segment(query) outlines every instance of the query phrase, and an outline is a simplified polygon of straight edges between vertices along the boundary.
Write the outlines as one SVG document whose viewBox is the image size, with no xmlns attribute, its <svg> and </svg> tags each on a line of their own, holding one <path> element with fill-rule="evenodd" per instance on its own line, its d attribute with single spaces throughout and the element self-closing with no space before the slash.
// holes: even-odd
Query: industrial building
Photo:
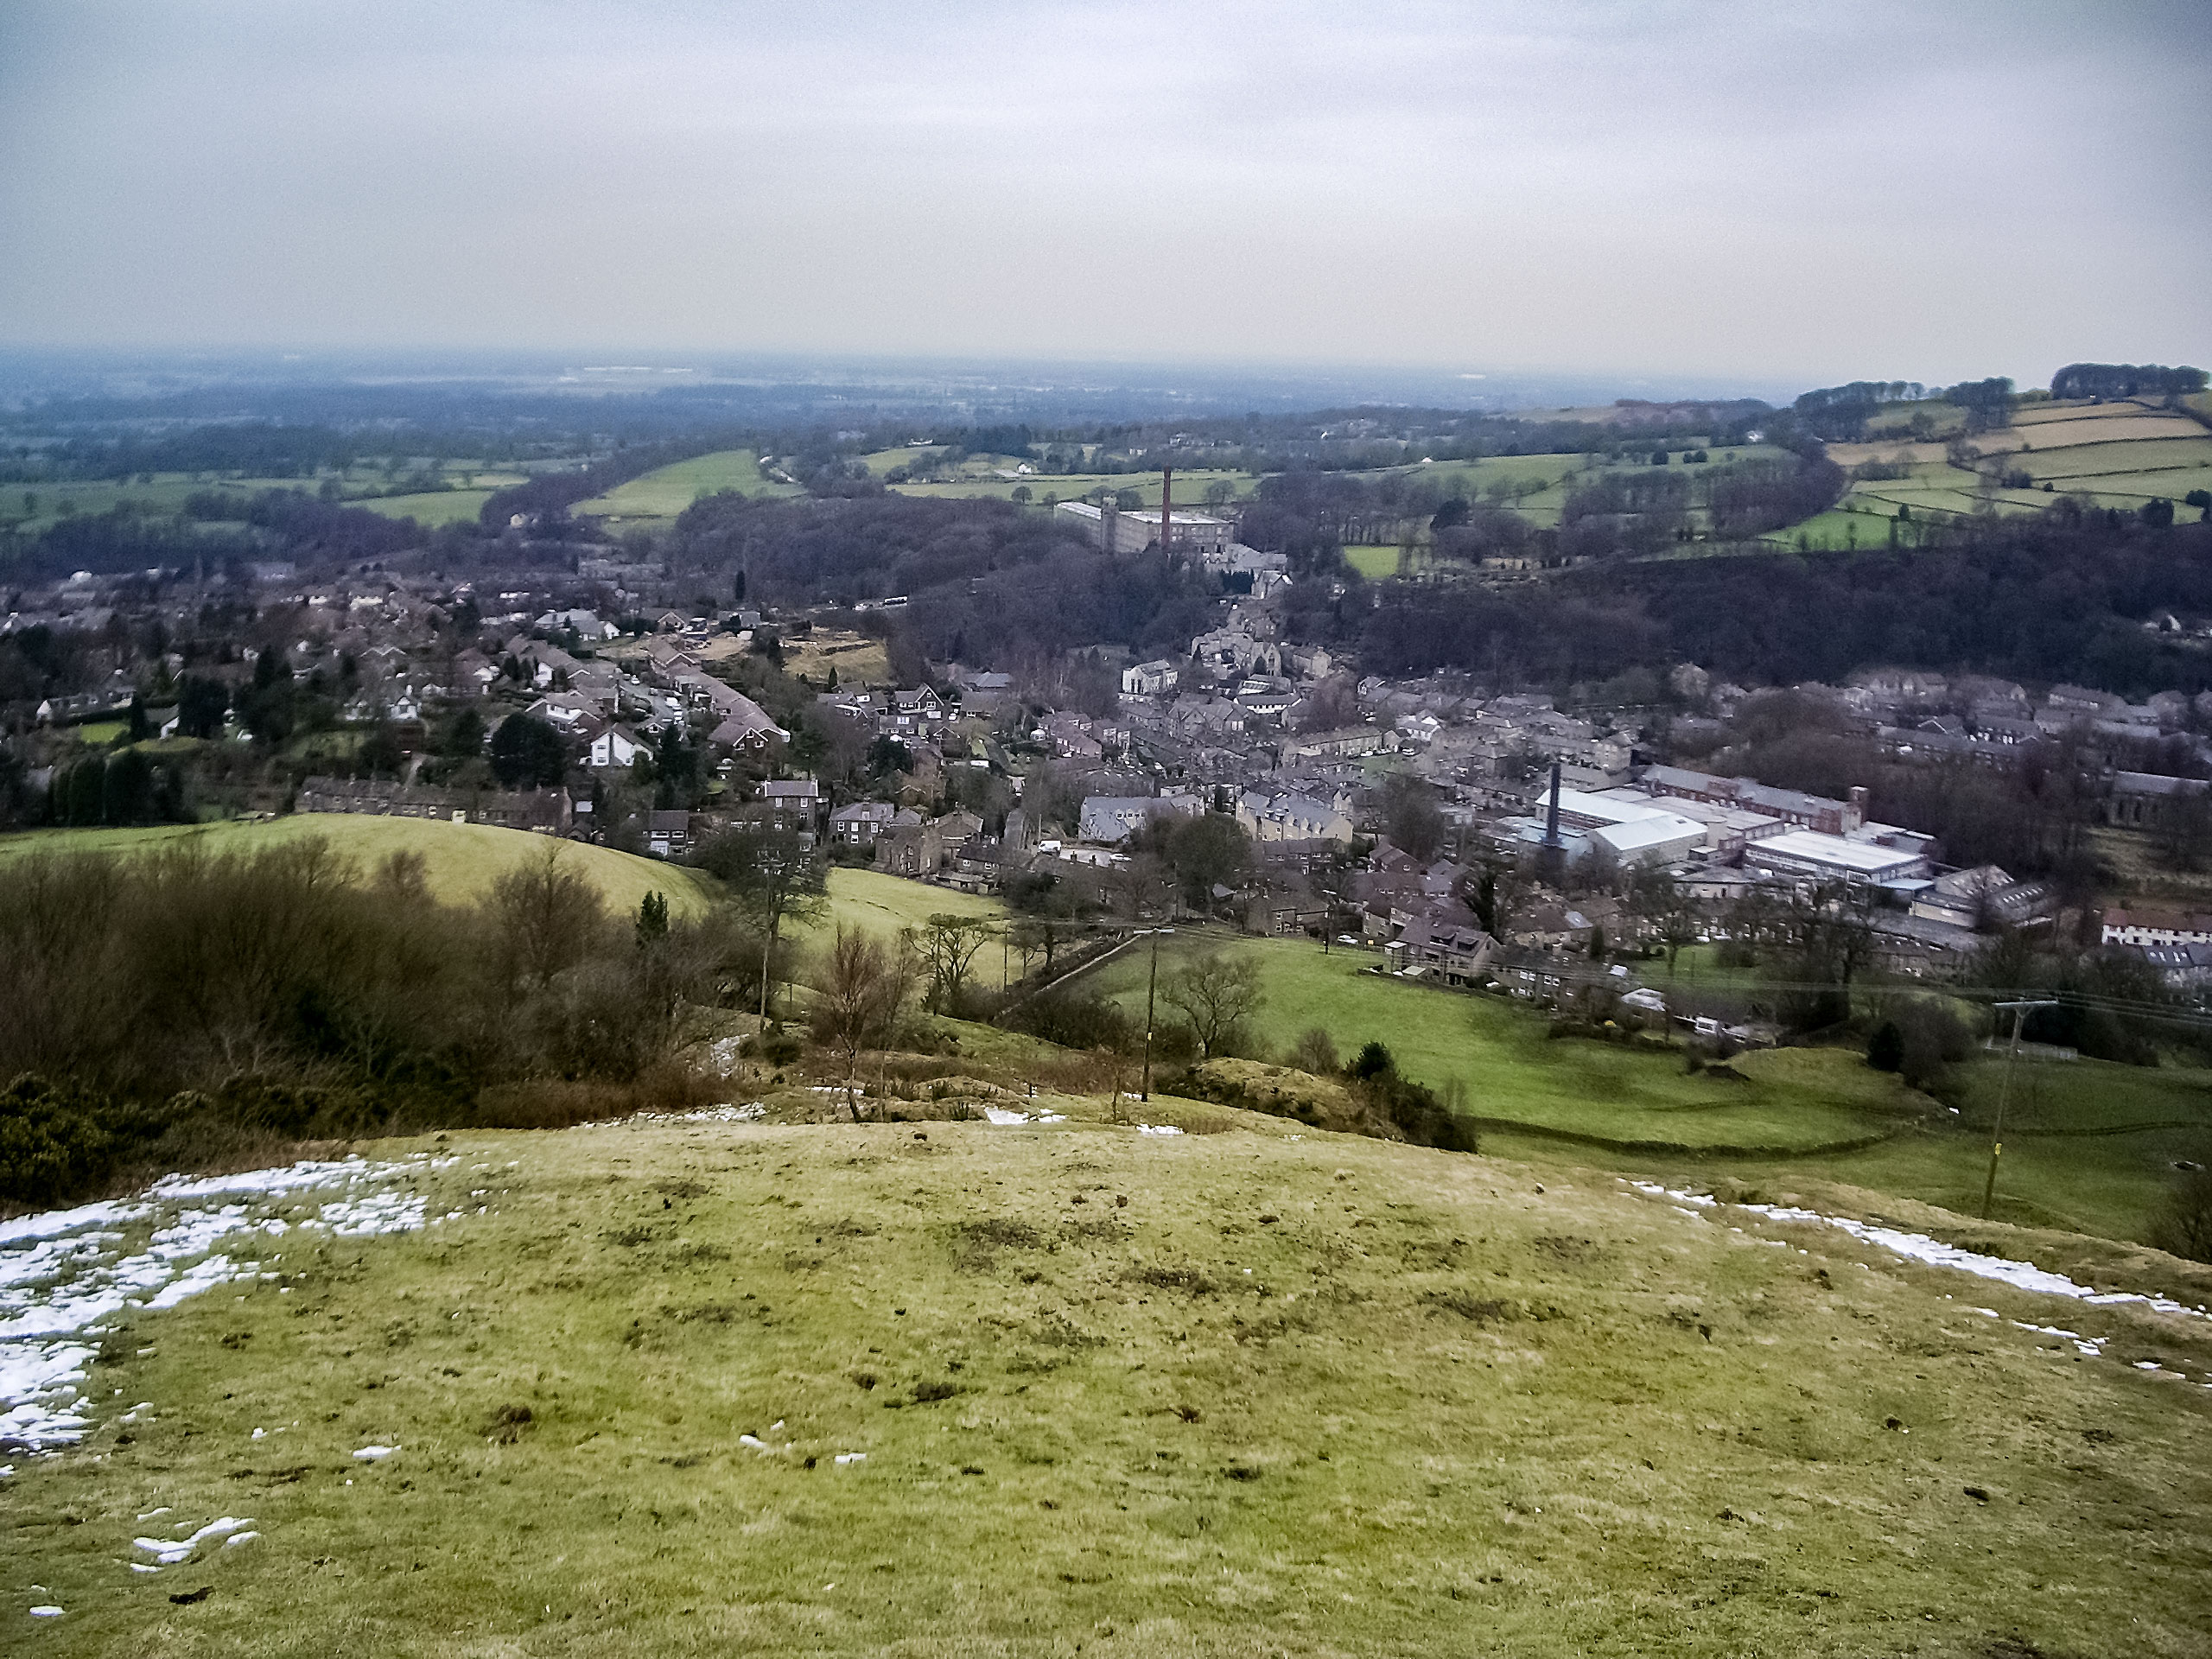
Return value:
<svg viewBox="0 0 2212 1659">
<path fill-rule="evenodd" d="M 1055 506 L 1056 523 L 1078 528 L 1095 547 L 1114 554 L 1133 554 L 1160 543 L 1161 512 L 1156 508 L 1122 509 L 1079 501 L 1062 501 Z M 1175 550 L 1205 557 L 1221 558 L 1233 542 L 1235 526 L 1227 520 L 1179 507 L 1168 509 L 1169 543 Z"/>
</svg>

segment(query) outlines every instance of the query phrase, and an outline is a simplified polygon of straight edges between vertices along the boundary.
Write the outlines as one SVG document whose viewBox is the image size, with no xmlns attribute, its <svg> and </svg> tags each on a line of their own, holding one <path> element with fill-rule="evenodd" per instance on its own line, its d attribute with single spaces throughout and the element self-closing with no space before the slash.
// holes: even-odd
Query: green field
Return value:
<svg viewBox="0 0 2212 1659">
<path fill-rule="evenodd" d="M 1179 941 L 1162 953 L 1163 973 L 1188 951 L 1219 946 L 1253 957 L 1262 964 L 1266 996 L 1255 1035 L 1270 1050 L 1281 1053 L 1309 1027 L 1325 1028 L 1347 1058 L 1368 1039 L 1388 1045 L 1404 1074 L 1440 1090 L 1455 1081 L 1463 1085 L 1471 1114 L 1619 1142 L 1805 1148 L 1857 1139 L 1872 1133 L 1866 1113 L 1917 1112 L 1890 1078 L 1870 1072 L 1849 1056 L 1803 1053 L 1767 1056 L 1752 1087 L 1685 1075 L 1679 1056 L 1657 1056 L 1611 1045 L 1547 1039 L 1544 1024 L 1507 1000 L 1459 995 L 1363 971 L 1377 959 L 1370 952 L 1321 950 L 1304 940 Z M 1079 982 L 1141 1014 L 1148 963 L 1143 953 L 1130 950 Z"/>
<path fill-rule="evenodd" d="M 746 449 L 715 453 L 657 468 L 571 509 L 575 514 L 601 517 L 617 522 L 675 519 L 699 497 L 729 490 L 749 495 L 794 495 L 801 493 L 793 486 L 770 481 L 760 472 L 755 453 Z"/>
<path fill-rule="evenodd" d="M 1346 561 L 1367 580 L 1378 581 L 1395 576 L 1398 573 L 1401 561 L 1401 550 L 1397 545 L 1346 545 L 1342 550 Z"/>
<path fill-rule="evenodd" d="M 1962 1108 L 1957 1115 L 1866 1066 L 1853 1050 L 1789 1049 L 1747 1053 L 1733 1063 L 1748 1082 L 1688 1075 L 1679 1052 L 1653 1053 L 1580 1039 L 1549 1040 L 1543 1020 L 1505 999 L 1463 995 L 1359 971 L 1376 958 L 1361 951 L 1323 952 L 1305 940 L 1229 943 L 1262 963 L 1265 997 L 1255 1035 L 1278 1055 L 1312 1026 L 1327 1030 L 1345 1057 L 1370 1039 L 1386 1043 L 1407 1075 L 1441 1090 L 1455 1080 L 1465 1089 L 1466 1110 L 1491 1123 L 1521 1125 L 1538 1133 L 1654 1149 L 1626 1155 L 1647 1162 L 1669 1143 L 1695 1168 L 1772 1180 L 1785 1174 L 1837 1180 L 1955 1208 L 1978 1206 L 1999 1069 L 1986 1058 L 1961 1068 Z M 2212 1073 L 2173 1068 L 2144 1069 L 2088 1061 L 2024 1069 L 2003 1168 L 1999 1216 L 2015 1222 L 2139 1240 L 2178 1159 L 2212 1156 Z M 1142 1016 L 1146 960 L 1133 950 L 1077 982 Z M 1694 959 L 1683 963 L 1684 982 L 1729 988 L 1740 976 L 1703 973 Z M 1163 970 L 1193 945 L 1180 940 L 1163 954 Z M 1608 1153 L 1577 1147 L 1572 1156 L 1605 1159 Z"/>
<path fill-rule="evenodd" d="M 1883 548 L 1889 545 L 1891 523 L 1894 522 L 1894 511 L 1878 512 L 1871 499 L 1862 499 L 1859 505 L 1834 508 L 1816 517 L 1770 534 L 1763 539 L 1786 546 L 1796 547 L 1802 541 L 1812 550 L 1821 550 Z M 1912 545 L 1909 526 L 1899 526 L 1902 545 Z"/>
<path fill-rule="evenodd" d="M 1586 1171 L 1441 1154 L 1215 1113 L 1226 1132 L 1160 1139 L 1101 1122 L 1097 1102 L 1043 1096 L 1071 1121 L 1051 1127 L 644 1124 L 375 1144 L 453 1160 L 409 1176 L 436 1224 L 381 1239 L 296 1230 L 263 1247 L 263 1274 L 160 1312 L 128 1308 L 111 1321 L 86 1443 L 0 1480 L 11 1650 L 29 1654 L 727 1655 L 1477 1656 L 2093 1654 L 2184 1659 L 2212 1634 L 2212 1419 L 2195 1387 L 2131 1369 L 2147 1354 L 2191 1374 L 2212 1371 L 2212 1345 L 2189 1322 L 2045 1298 L 1905 1262 L 1824 1228 L 1773 1228 L 1739 1211 L 1692 1215 Z M 226 1516 L 256 1536 L 153 1572 L 136 1537 L 179 1538 Z M 2011 1320 L 2104 1336 L 2095 1360 Z"/>
<path fill-rule="evenodd" d="M 2196 438 L 2179 437 L 2090 443 L 2043 448 L 2007 457 L 2008 461 L 2030 473 L 2039 482 L 2048 479 L 2066 488 L 2069 480 L 2115 474 L 2181 470 L 2200 471 L 2212 463 L 2212 432 Z"/>
<path fill-rule="evenodd" d="M 302 814 L 278 818 L 138 829 L 44 830 L 0 837 L 0 860 L 41 852 L 132 852 L 193 842 L 213 853 L 251 853 L 317 836 L 369 868 L 393 851 L 418 850 L 426 856 L 426 880 L 434 895 L 450 903 L 472 903 L 485 896 L 499 874 L 543 852 L 546 839 L 523 831 L 435 820 L 346 815 Z M 572 859 L 593 879 L 613 909 L 634 912 L 648 891 L 661 891 L 678 914 L 697 914 L 712 901 L 710 880 L 687 869 L 602 848 L 564 842 L 563 856 Z"/>
<path fill-rule="evenodd" d="M 490 489 L 460 489 L 361 499 L 356 505 L 391 518 L 410 518 L 429 528 L 453 523 L 474 523 L 478 518 L 483 506 L 494 492 Z"/>
<path fill-rule="evenodd" d="M 1000 921 L 1007 912 L 999 900 L 925 884 L 877 870 L 839 866 L 830 870 L 829 883 L 831 908 L 821 931 L 835 925 L 860 928 L 893 937 L 902 928 L 921 928 L 931 915 L 944 913 Z"/>
<path fill-rule="evenodd" d="M 2012 472 L 2025 473 L 2034 482 L 2030 488 L 1985 488 L 1978 474 L 1930 458 L 1916 461 L 1907 480 L 1855 481 L 1841 503 L 1843 511 L 1892 514 L 1899 505 L 1910 505 L 1916 514 L 1942 516 L 2043 512 L 2062 493 L 2082 494 L 2099 505 L 2133 510 L 2160 498 L 2179 505 L 2191 490 L 2212 487 L 2212 434 L 2165 412 L 2133 404 L 2024 405 L 2014 426 L 1969 440 Z M 1851 525 L 1832 512 L 1815 521 L 1775 533 L 1767 539 L 1793 545 L 1801 531 L 1833 548 Z M 1831 446 L 1840 461 L 1891 458 L 1879 442 Z M 1929 456 L 1932 445 L 1910 453 Z"/>
<path fill-rule="evenodd" d="M 492 490 L 524 482 L 525 475 L 471 461 L 448 461 L 439 468 L 457 487 L 407 495 L 372 494 L 391 487 L 391 475 L 380 468 L 365 466 L 311 478 L 248 478 L 214 474 L 156 474 L 147 481 L 109 480 L 0 486 L 0 523 L 34 534 L 58 522 L 64 502 L 73 514 L 99 514 L 121 507 L 158 516 L 181 512 L 189 497 L 211 491 L 250 497 L 271 489 L 315 494 L 327 480 L 336 480 L 343 505 L 362 507 L 395 517 L 412 517 L 427 526 L 474 518 Z M 35 512 L 25 512 L 26 492 L 36 502 Z"/>
<path fill-rule="evenodd" d="M 923 499 L 1010 499 L 1015 488 L 1027 487 L 1033 502 L 1042 504 L 1049 494 L 1056 500 L 1082 500 L 1094 489 L 1137 491 L 1143 506 L 1159 506 L 1162 485 L 1158 474 L 1034 475 L 1012 480 L 996 477 L 981 463 L 970 462 L 970 475 L 944 483 L 903 483 L 891 486 L 896 493 Z M 1210 484 L 1226 482 L 1235 491 L 1234 499 L 1248 499 L 1258 482 L 1254 476 L 1230 471 L 1177 472 L 1173 485 L 1176 505 L 1205 512 L 1205 492 Z"/>
</svg>

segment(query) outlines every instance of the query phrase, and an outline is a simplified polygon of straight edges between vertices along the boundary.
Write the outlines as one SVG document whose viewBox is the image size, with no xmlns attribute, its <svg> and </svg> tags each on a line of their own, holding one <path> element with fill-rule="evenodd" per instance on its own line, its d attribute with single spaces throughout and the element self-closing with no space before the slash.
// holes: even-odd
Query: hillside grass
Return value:
<svg viewBox="0 0 2212 1659">
<path fill-rule="evenodd" d="M 828 873 L 830 910 L 815 931 L 825 936 L 836 926 L 856 927 L 892 938 L 902 928 L 922 928 L 931 915 L 947 913 L 998 923 L 1007 915 L 1004 905 L 995 899 L 932 886 L 880 871 L 864 868 L 835 867 Z M 997 963 L 992 963 L 988 978 L 995 981 Z"/>
<path fill-rule="evenodd" d="M 0 1480 L 10 1651 L 43 1655 L 529 1654 L 1283 1655 L 2057 1655 L 2195 1656 L 2212 1632 L 2212 1416 L 2198 1388 L 2132 1370 L 2138 1358 L 2212 1372 L 2212 1345 L 2190 1321 L 2062 1302 L 1903 1262 L 1824 1228 L 1769 1228 L 1740 1211 L 1691 1215 L 1594 1173 L 1424 1151 L 1217 1113 L 1229 1132 L 1154 1139 L 1053 1097 L 1072 1121 L 1044 1128 L 631 1124 L 550 1134 L 465 1133 L 422 1145 L 456 1162 L 418 1179 L 438 1225 L 380 1240 L 289 1235 L 255 1281 L 113 1321 L 90 1440 Z M 134 1537 L 181 1535 L 219 1516 L 251 1516 L 255 1541 L 141 1575 Z M 2098 1360 L 2010 1320 L 2108 1336 Z M 113 1411 L 146 1401 L 127 1434 Z"/>
<path fill-rule="evenodd" d="M 387 855 L 399 851 L 419 851 L 426 860 L 425 880 L 433 895 L 448 903 L 474 903 L 485 898 L 500 874 L 543 854 L 547 838 L 520 830 L 437 820 L 336 814 L 299 814 L 271 819 L 127 829 L 46 830 L 0 837 L 0 860 L 37 853 L 130 853 L 193 844 L 215 854 L 251 854 L 319 836 L 370 870 Z M 613 910 L 634 913 L 648 891 L 662 892 L 677 914 L 700 914 L 712 901 L 715 884 L 698 872 L 604 848 L 563 842 L 563 855 L 591 879 Z"/>
<path fill-rule="evenodd" d="M 803 493 L 795 487 L 771 481 L 760 470 L 755 451 L 733 450 L 713 453 L 655 469 L 576 505 L 571 512 L 623 522 L 646 520 L 672 521 L 700 497 L 731 489 L 746 495 L 794 496 Z"/>
<path fill-rule="evenodd" d="M 1264 997 L 1251 1033 L 1270 1053 L 1283 1053 L 1309 1028 L 1326 1030 L 1345 1058 L 1370 1039 L 1387 1045 L 1403 1074 L 1441 1091 L 1455 1081 L 1465 1089 L 1465 1110 L 1477 1116 L 1618 1142 L 1801 1149 L 1856 1139 L 1871 1134 L 1867 1111 L 1915 1110 L 1891 1080 L 1838 1056 L 1820 1055 L 1806 1068 L 1772 1067 L 1751 1085 L 1688 1074 L 1679 1055 L 1647 1052 L 1608 1043 L 1550 1039 L 1544 1022 L 1504 999 L 1462 995 L 1366 971 L 1376 957 L 1354 950 L 1324 953 L 1310 941 L 1179 938 L 1160 953 L 1163 976 L 1192 956 L 1216 949 L 1259 963 Z M 1077 982 L 1142 1017 L 1149 958 L 1135 950 L 1123 953 Z"/>
<path fill-rule="evenodd" d="M 1683 1054 L 1548 1034 L 1548 1021 L 1509 999 L 1465 995 L 1360 971 L 1374 957 L 1297 940 L 1179 939 L 1161 953 L 1163 975 L 1195 950 L 1223 948 L 1260 963 L 1264 999 L 1252 1033 L 1271 1055 L 1281 1056 L 1311 1027 L 1326 1030 L 1345 1058 L 1369 1039 L 1385 1043 L 1404 1074 L 1442 1092 L 1456 1080 L 1484 1131 L 1514 1134 L 1513 1147 L 1580 1142 L 1574 1155 L 1626 1169 L 1652 1162 L 1764 1179 L 1816 1175 L 1955 1208 L 1979 1208 L 2001 1065 L 1981 1055 L 1958 1068 L 1956 1111 L 1868 1068 L 1857 1050 L 1827 1046 L 1745 1052 L 1730 1063 L 1742 1080 L 1688 1071 Z M 2020 1068 L 1999 1177 L 1998 1217 L 2122 1239 L 2144 1240 L 2179 1158 L 2212 1162 L 2212 1071 L 2179 1067 L 2138 1068 L 2083 1059 L 2066 1067 Z M 1142 1019 L 1147 958 L 1131 950 L 1077 981 Z M 1709 967 L 1686 951 L 1681 984 L 1722 992 L 1746 988 L 1745 976 Z"/>
</svg>

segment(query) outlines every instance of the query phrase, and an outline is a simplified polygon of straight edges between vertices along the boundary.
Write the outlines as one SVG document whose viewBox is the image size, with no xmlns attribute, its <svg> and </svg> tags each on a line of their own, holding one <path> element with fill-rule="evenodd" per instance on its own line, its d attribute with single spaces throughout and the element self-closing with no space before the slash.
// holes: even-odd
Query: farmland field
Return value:
<svg viewBox="0 0 2212 1659">
<path fill-rule="evenodd" d="M 241 1204 L 245 1225 L 271 1219 L 257 1273 L 170 1308 L 125 1307 L 111 1319 L 83 1445 L 16 1463 L 0 1489 L 16 1650 L 58 1655 L 374 1653 L 410 1659 L 648 1653 L 1330 1656 L 2104 1653 L 2115 1630 L 2140 1659 L 2184 1659 L 2212 1633 L 2212 1421 L 2193 1382 L 2212 1351 L 2190 1319 L 2063 1300 L 1911 1262 L 1830 1228 L 1677 1205 L 1569 1162 L 1437 1153 L 1213 1109 L 1205 1134 L 1147 1136 L 1087 1099 L 1046 1093 L 1054 1125 L 635 1122 L 374 1143 L 365 1190 L 411 1198 L 428 1223 L 380 1237 L 316 1228 L 317 1192 Z M 2118 1284 L 2204 1296 L 2183 1264 L 2150 1262 Z M 1975 1247 L 2041 1254 L 2048 1238 L 1991 1228 Z M 2094 1358 L 2043 1329 L 2056 1324 L 2094 1339 Z"/>
<path fill-rule="evenodd" d="M 1802 539 L 1810 550 L 1831 551 L 1887 547 L 1895 518 L 1894 506 L 1869 497 L 1846 496 L 1847 505 L 1768 535 L 1764 540 L 1795 548 Z M 1914 543 L 1911 525 L 1898 525 L 1899 542 L 1904 546 Z"/>
<path fill-rule="evenodd" d="M 1278 1054 L 1312 1026 L 1327 1030 L 1345 1056 L 1370 1039 L 1386 1043 L 1407 1075 L 1440 1090 L 1456 1079 L 1465 1089 L 1466 1110 L 1488 1122 L 1615 1143 L 1673 1143 L 1700 1168 L 1764 1179 L 1816 1178 L 1844 1181 L 1955 1208 L 1979 1199 L 1999 1070 L 1993 1061 L 1968 1062 L 1957 1116 L 1866 1067 L 1855 1051 L 1796 1048 L 1745 1054 L 1733 1063 L 1749 1083 L 1687 1076 L 1679 1053 L 1658 1054 L 1579 1039 L 1549 1040 L 1541 1019 L 1503 999 L 1463 995 L 1358 971 L 1376 958 L 1356 950 L 1324 954 L 1305 940 L 1226 943 L 1261 962 L 1265 995 L 1254 1034 Z M 2088 1061 L 2042 1068 L 2015 1093 L 1998 1214 L 2007 1221 L 2139 1239 L 2177 1157 L 2202 1157 L 2212 1147 L 2212 1071 L 2127 1067 Z M 1077 982 L 1142 1016 L 1145 960 L 1128 950 Z M 1194 946 L 1181 939 L 1162 954 L 1162 973 Z M 1584 1160 L 1653 1155 L 1576 1150 Z"/>
<path fill-rule="evenodd" d="M 1396 545 L 1364 544 L 1346 546 L 1342 550 L 1346 561 L 1367 580 L 1378 582 L 1398 575 L 1402 550 Z"/>
<path fill-rule="evenodd" d="M 793 495 L 800 493 L 795 487 L 770 481 L 760 472 L 754 452 L 749 450 L 731 450 L 708 454 L 655 469 L 574 507 L 575 514 L 601 517 L 615 523 L 674 519 L 700 497 L 730 489 L 747 495 Z"/>
<path fill-rule="evenodd" d="M 1880 441 L 1827 446 L 1830 458 L 1847 468 L 1866 461 L 1909 460 L 1913 476 L 1901 480 L 1862 480 L 1852 484 L 1842 505 L 1889 512 L 1900 502 L 1934 514 L 1973 513 L 1986 505 L 1999 512 L 2038 512 L 2049 507 L 2058 493 L 2081 493 L 2101 504 L 2132 510 L 2158 498 L 2179 503 L 2191 490 L 2212 487 L 2212 433 L 2185 416 L 2127 402 L 2097 405 L 2041 404 L 2021 406 L 2014 425 L 1967 441 L 2007 471 L 2028 474 L 2037 488 L 1982 490 L 1976 474 L 1950 467 L 1941 443 L 1904 444 Z M 1769 538 L 1792 543 L 1800 526 Z"/>
<path fill-rule="evenodd" d="M 486 487 L 366 499 L 353 504 L 392 518 L 410 518 L 427 527 L 435 527 L 452 523 L 474 522 L 493 492 Z"/>
<path fill-rule="evenodd" d="M 924 499 L 1010 499 L 1015 488 L 1027 487 L 1033 502 L 1041 504 L 1048 495 L 1060 501 L 1084 499 L 1093 489 L 1136 490 L 1143 506 L 1158 507 L 1161 493 L 1160 476 L 1156 473 L 1027 476 L 1014 479 L 999 478 L 988 471 L 978 470 L 957 480 L 937 483 L 902 483 L 890 486 L 898 493 Z M 1249 496 L 1258 481 L 1253 475 L 1226 471 L 1206 470 L 1177 474 L 1173 483 L 1176 507 L 1205 512 L 1204 493 L 1211 483 L 1228 483 L 1237 500 Z"/>
<path fill-rule="evenodd" d="M 2212 434 L 2050 447 L 2007 458 L 2041 481 L 2048 478 L 2063 484 L 2069 479 L 2110 474 L 2154 472 L 2169 468 L 2201 468 L 2212 462 Z"/>
</svg>

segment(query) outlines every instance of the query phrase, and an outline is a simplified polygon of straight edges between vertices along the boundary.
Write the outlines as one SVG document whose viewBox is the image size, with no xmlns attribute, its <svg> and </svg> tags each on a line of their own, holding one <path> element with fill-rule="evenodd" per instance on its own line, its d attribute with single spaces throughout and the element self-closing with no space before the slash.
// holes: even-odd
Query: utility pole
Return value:
<svg viewBox="0 0 2212 1659">
<path fill-rule="evenodd" d="M 2013 1068 L 2017 1059 L 2025 1013 L 2033 1009 L 2058 1007 L 2057 1001 L 2003 1001 L 1995 1005 L 1997 1012 L 2012 1011 L 2015 1015 L 2005 1070 L 2000 1083 L 1999 1100 L 1993 1135 L 1993 1142 L 1980 1214 L 1982 1218 L 1989 1219 L 1993 1203 L 1994 1187 L 2002 1147 L 2002 1136 Z"/>
<path fill-rule="evenodd" d="M 1152 1047 L 1156 993 L 1159 937 L 1164 930 L 1156 927 L 1151 930 L 1150 963 L 1148 973 L 1147 1019 L 1145 1027 L 1141 1100 L 1148 1102 Z"/>
</svg>

